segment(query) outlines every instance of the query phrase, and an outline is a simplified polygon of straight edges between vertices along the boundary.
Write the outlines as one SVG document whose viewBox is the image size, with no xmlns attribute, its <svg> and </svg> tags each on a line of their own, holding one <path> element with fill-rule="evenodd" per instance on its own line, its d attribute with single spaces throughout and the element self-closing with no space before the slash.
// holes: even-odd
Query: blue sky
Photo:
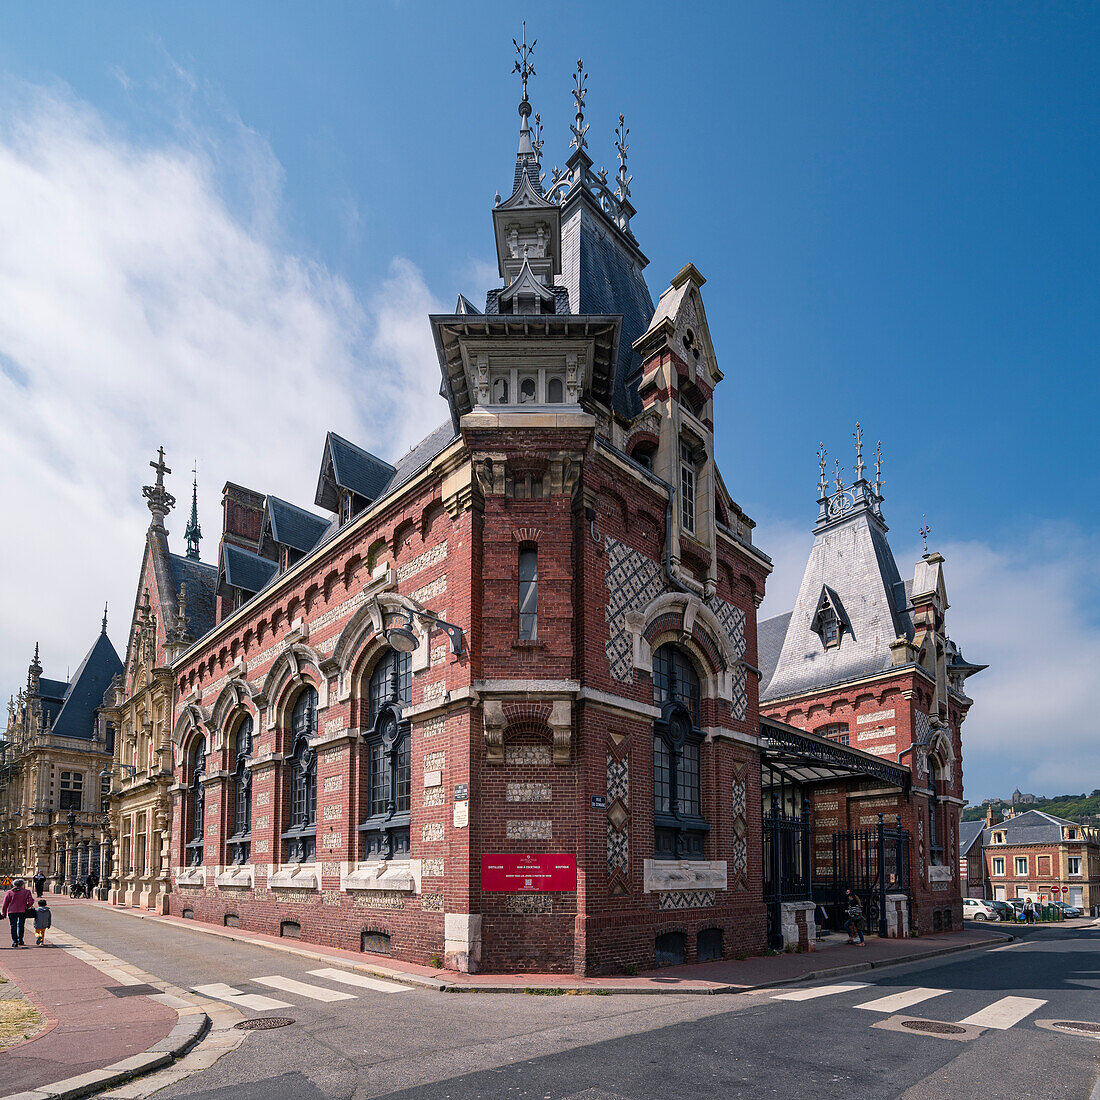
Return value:
<svg viewBox="0 0 1100 1100">
<path fill-rule="evenodd" d="M 688 260 L 706 275 L 705 303 L 725 380 L 718 392 L 718 456 L 731 492 L 759 523 L 759 541 L 778 561 L 768 613 L 781 611 L 796 591 L 814 517 L 817 442 L 849 464 L 854 420 L 885 450 L 886 512 L 903 575 L 910 570 L 924 516 L 948 562 L 954 633 L 970 658 L 996 661 L 968 724 L 967 793 L 1100 785 L 1100 757 L 1084 682 L 1100 649 L 1096 464 L 1092 456 L 1098 401 L 1097 53 L 1100 12 L 1091 4 L 720 4 L 681 9 L 646 3 L 569 6 L 243 3 L 87 4 L 0 13 L 0 106 L 5 110 L 9 217 L 46 226 L 46 247 L 6 245 L 8 278 L 72 291 L 77 315 L 90 294 L 71 288 L 98 253 L 121 257 L 119 277 L 97 275 L 129 300 L 97 303 L 87 317 L 110 313 L 116 334 L 97 357 L 89 327 L 55 342 L 0 319 L 0 375 L 20 401 L 41 390 L 8 435 L 37 491 L 25 495 L 33 524 L 48 529 L 67 477 L 84 485 L 79 500 L 124 637 L 141 543 L 143 457 L 165 441 L 182 497 L 191 456 L 198 457 L 209 555 L 217 535 L 219 486 L 228 477 L 307 502 L 325 426 L 344 430 L 384 453 L 409 445 L 443 417 L 430 398 L 434 370 L 424 313 L 465 293 L 477 302 L 492 282 L 492 193 L 508 188 L 517 122 L 511 39 L 525 14 L 537 43 L 531 97 L 544 122 L 547 170 L 568 156 L 571 73 L 580 55 L 589 73 L 589 152 L 614 170 L 613 132 L 620 110 L 627 116 L 636 229 L 654 298 Z M 308 382 L 328 408 L 303 410 L 304 457 L 276 442 L 297 387 Z M 68 387 L 66 369 L 103 382 L 65 421 L 50 387 Z M 8 628 L 0 666 L 15 683 L 25 665 L 26 616 Z M 79 445 L 83 416 L 112 420 L 113 458 Z M 219 413 L 180 414 L 197 389 L 223 386 Z M 53 626 L 57 660 L 76 665 L 87 642 Z M 103 598 L 85 575 L 65 606 L 91 607 Z M 249 402 L 271 412 L 264 431 L 246 431 L 240 413 Z M 1038 763 L 1034 746 L 1053 737 L 1064 752 L 1058 766 Z M 28 427 L 36 414 L 66 442 L 50 450 Z M 63 223 L 44 214 L 55 203 L 90 213 Z M 1047 690 L 1073 705 L 1020 710 Z M 102 242 L 73 262 L 84 237 Z"/>
</svg>

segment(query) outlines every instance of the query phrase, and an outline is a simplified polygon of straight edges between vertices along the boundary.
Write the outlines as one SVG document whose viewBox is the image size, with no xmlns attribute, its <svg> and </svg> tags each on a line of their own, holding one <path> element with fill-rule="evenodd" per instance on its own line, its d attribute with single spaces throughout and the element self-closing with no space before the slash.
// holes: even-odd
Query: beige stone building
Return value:
<svg viewBox="0 0 1100 1100">
<path fill-rule="evenodd" d="M 164 521 L 175 502 L 163 484 L 167 473 L 162 449 L 154 466 L 156 483 L 143 489 L 152 515 L 145 545 L 124 668 L 113 684 L 101 722 L 114 728 L 110 814 L 113 862 L 109 900 L 115 904 L 167 912 L 167 896 L 170 888 L 168 850 L 171 822 L 173 680 L 168 665 L 212 623 L 217 570 L 198 561 L 199 530 L 196 499 L 193 492 L 191 519 L 186 529 L 187 554 L 171 554 Z"/>
<path fill-rule="evenodd" d="M 0 748 L 0 875 L 32 877 L 39 871 L 48 877 L 52 889 L 59 890 L 76 880 L 84 881 L 91 872 L 102 880 L 109 860 L 102 769 L 112 755 L 112 730 L 100 717 L 104 693 L 121 668 L 121 662 L 107 635 L 105 614 L 101 632 L 71 680 L 45 678 L 36 645 L 25 688 L 9 702 L 7 726 Z"/>
</svg>

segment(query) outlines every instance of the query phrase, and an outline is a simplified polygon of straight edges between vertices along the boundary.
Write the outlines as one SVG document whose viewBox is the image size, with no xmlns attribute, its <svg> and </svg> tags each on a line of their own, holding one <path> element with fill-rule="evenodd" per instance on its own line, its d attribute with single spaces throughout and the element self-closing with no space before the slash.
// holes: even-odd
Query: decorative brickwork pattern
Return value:
<svg viewBox="0 0 1100 1100">
<path fill-rule="evenodd" d="M 510 840 L 551 840 L 552 824 L 548 819 L 523 820 L 519 819 L 511 819 L 506 821 L 506 838 Z"/>
<path fill-rule="evenodd" d="M 444 838 L 444 825 L 439 821 L 434 823 L 424 823 L 422 827 L 422 840 L 425 842 L 441 842 Z"/>
<path fill-rule="evenodd" d="M 507 802 L 532 802 L 547 803 L 551 801 L 551 785 L 544 783 L 533 783 L 510 783 L 506 785 L 505 797 Z"/>
<path fill-rule="evenodd" d="M 428 912 L 444 912 L 444 895 L 441 893 L 426 893 L 421 896 L 421 909 Z"/>
<path fill-rule="evenodd" d="M 660 567 L 650 559 L 609 536 L 605 540 L 607 559 L 605 578 L 608 590 L 608 602 L 605 615 L 609 628 L 609 636 L 605 648 L 612 677 L 620 682 L 633 683 L 633 646 L 631 638 L 625 627 L 625 615 L 630 610 L 646 606 L 665 591 Z"/>
<path fill-rule="evenodd" d="M 446 724 L 444 717 L 435 717 L 425 722 L 421 728 L 422 737 L 430 738 L 444 733 Z"/>
<path fill-rule="evenodd" d="M 551 766 L 551 750 L 549 745 L 520 745 L 505 745 L 505 757 L 506 765 L 515 767 L 534 766 Z"/>
<path fill-rule="evenodd" d="M 628 863 L 629 825 L 624 825 L 623 830 L 616 830 L 609 820 L 607 828 L 607 860 L 609 877 L 617 872 L 626 875 Z"/>
<path fill-rule="evenodd" d="M 684 910 L 710 907 L 715 904 L 715 891 L 711 890 L 701 891 L 671 891 L 659 893 L 659 909 L 663 911 L 674 910 Z"/>
<path fill-rule="evenodd" d="M 447 558 L 447 543 L 445 539 L 443 542 L 424 551 L 404 564 L 398 567 L 397 573 L 399 581 L 403 581 L 427 568 Z"/>
<path fill-rule="evenodd" d="M 445 796 L 443 787 L 425 788 L 423 798 L 423 803 L 425 807 L 429 807 L 440 806 L 444 804 Z"/>
<path fill-rule="evenodd" d="M 429 771 L 442 770 L 445 762 L 445 756 L 444 752 L 434 752 L 425 755 L 423 759 L 423 767 L 425 771 Z"/>
<path fill-rule="evenodd" d="M 444 859 L 441 857 L 426 858 L 422 862 L 422 873 L 424 877 L 442 877 L 444 874 Z"/>
<path fill-rule="evenodd" d="M 609 803 L 616 799 L 621 800 L 624 806 L 629 805 L 628 784 L 628 759 L 618 761 L 608 752 L 607 757 L 607 798 Z"/>
<path fill-rule="evenodd" d="M 422 604 L 433 599 L 447 591 L 447 577 L 444 573 L 443 575 L 411 593 L 410 598 L 416 602 Z"/>
<path fill-rule="evenodd" d="M 511 915 L 547 915 L 553 913 L 553 895 L 546 893 L 517 893 L 505 895 L 505 912 Z"/>
</svg>

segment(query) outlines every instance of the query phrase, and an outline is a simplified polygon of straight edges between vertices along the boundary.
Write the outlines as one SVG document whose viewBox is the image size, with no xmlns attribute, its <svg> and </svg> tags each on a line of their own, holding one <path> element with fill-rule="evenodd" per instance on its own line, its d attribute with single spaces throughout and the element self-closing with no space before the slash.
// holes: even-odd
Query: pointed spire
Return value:
<svg viewBox="0 0 1100 1100">
<path fill-rule="evenodd" d="M 585 135 L 589 127 L 584 121 L 584 100 L 587 93 L 586 83 L 587 77 L 583 68 L 583 59 L 578 59 L 576 72 L 574 76 L 574 88 L 573 95 L 575 111 L 575 122 L 571 129 L 573 136 L 569 146 L 576 148 L 578 154 L 582 153 L 587 146 Z"/>
<path fill-rule="evenodd" d="M 828 496 L 828 481 L 826 473 L 826 461 L 827 451 L 822 441 L 819 445 L 818 456 L 820 473 L 818 486 L 819 490 L 819 499 Z"/>
<path fill-rule="evenodd" d="M 529 46 L 526 42 L 526 26 L 524 21 L 522 42 L 513 41 L 517 57 L 512 71 L 521 75 L 522 87 L 522 97 L 518 107 L 521 123 L 513 191 L 514 196 L 520 189 L 525 175 L 538 195 L 542 194 L 538 165 L 541 148 L 541 124 L 539 123 L 533 140 L 529 122 L 532 111 L 527 88 L 528 79 L 536 73 L 530 61 L 537 40 L 533 40 Z M 500 205 L 498 197 L 494 205 Z"/>
<path fill-rule="evenodd" d="M 199 542 L 202 536 L 198 519 L 197 504 L 197 461 L 193 471 L 193 495 L 190 518 L 185 531 L 185 537 L 187 545 L 186 558 L 193 560 L 199 560 Z"/>
<path fill-rule="evenodd" d="M 106 635 L 107 631 L 108 613 L 108 604 L 105 602 L 101 628 L 101 635 Z"/>
<path fill-rule="evenodd" d="M 862 481 L 865 468 L 862 451 L 863 445 L 863 435 L 860 421 L 856 421 L 856 429 L 853 434 L 856 444 L 856 462 L 855 466 L 856 482 Z"/>
<path fill-rule="evenodd" d="M 164 528 L 164 518 L 175 504 L 175 499 L 164 487 L 164 475 L 172 472 L 164 462 L 164 449 L 162 445 L 158 450 L 158 461 L 148 463 L 157 473 L 155 485 L 143 487 L 143 494 L 147 500 L 148 506 L 153 516 L 152 526 Z"/>
</svg>

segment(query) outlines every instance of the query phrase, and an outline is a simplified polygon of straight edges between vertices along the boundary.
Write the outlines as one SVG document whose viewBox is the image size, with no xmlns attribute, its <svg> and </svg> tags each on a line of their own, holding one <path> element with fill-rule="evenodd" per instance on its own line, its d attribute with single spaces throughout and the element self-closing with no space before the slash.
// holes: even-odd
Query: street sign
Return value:
<svg viewBox="0 0 1100 1100">
<path fill-rule="evenodd" d="M 468 800 L 468 784 L 456 784 L 454 790 L 454 800 L 457 801 Z"/>
<path fill-rule="evenodd" d="M 494 892 L 571 891 L 576 890 L 577 871 L 576 858 L 573 854 L 497 854 L 481 856 L 481 887 L 483 891 Z"/>
<path fill-rule="evenodd" d="M 606 809 L 607 802 L 606 800 L 606 796 L 602 795 L 591 795 L 591 808 L 596 809 Z"/>
</svg>

